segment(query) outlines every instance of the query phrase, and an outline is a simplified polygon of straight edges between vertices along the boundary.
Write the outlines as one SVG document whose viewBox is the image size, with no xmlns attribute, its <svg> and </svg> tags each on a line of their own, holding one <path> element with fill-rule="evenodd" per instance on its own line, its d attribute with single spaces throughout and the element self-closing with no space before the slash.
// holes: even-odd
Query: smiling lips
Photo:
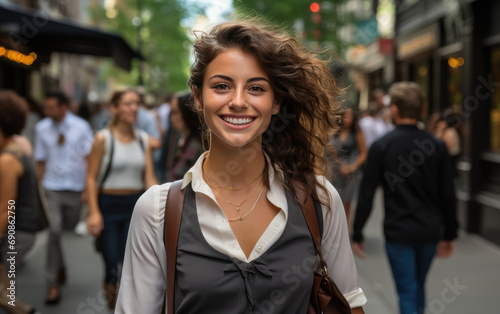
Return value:
<svg viewBox="0 0 500 314">
<path fill-rule="evenodd" d="M 255 118 L 248 117 L 240 118 L 225 116 L 221 116 L 222 119 L 229 124 L 234 125 L 245 125 L 249 124 L 255 120 Z"/>
</svg>

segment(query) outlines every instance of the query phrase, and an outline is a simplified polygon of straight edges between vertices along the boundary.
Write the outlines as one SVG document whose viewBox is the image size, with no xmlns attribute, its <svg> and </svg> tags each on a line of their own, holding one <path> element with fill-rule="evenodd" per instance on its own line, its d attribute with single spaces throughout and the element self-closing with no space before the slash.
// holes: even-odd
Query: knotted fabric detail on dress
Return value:
<svg viewBox="0 0 500 314">
<path fill-rule="evenodd" d="M 247 297 L 252 306 L 254 305 L 254 299 L 252 289 L 249 284 L 248 279 L 249 274 L 255 275 L 256 270 L 261 274 L 267 277 L 272 277 L 271 273 L 268 269 L 267 264 L 263 260 L 259 258 L 252 261 L 248 263 L 241 261 L 235 258 L 232 258 L 232 263 L 227 265 L 223 270 L 225 272 L 229 272 L 240 271 L 241 274 L 244 280 Z"/>
</svg>

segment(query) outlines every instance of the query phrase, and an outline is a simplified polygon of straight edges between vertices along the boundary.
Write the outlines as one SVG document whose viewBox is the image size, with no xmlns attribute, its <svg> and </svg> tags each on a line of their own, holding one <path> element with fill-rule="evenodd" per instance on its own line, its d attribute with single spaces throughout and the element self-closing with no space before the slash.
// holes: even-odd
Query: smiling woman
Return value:
<svg viewBox="0 0 500 314">
<path fill-rule="evenodd" d="M 86 187 L 88 196 L 89 212 L 87 223 L 89 233 L 95 237 L 104 259 L 105 271 L 103 289 L 105 293 L 109 310 L 113 309 L 116 301 L 119 272 L 119 266 L 123 258 L 129 224 L 136 201 L 145 189 L 156 183 L 154 176 L 151 155 L 151 146 L 148 142 L 148 137 L 145 132 L 134 128 L 141 100 L 138 92 L 131 89 L 114 92 L 110 100 L 111 106 L 112 118 L 109 126 L 96 134 L 92 148 L 88 158 L 87 183 Z"/>
<path fill-rule="evenodd" d="M 205 121 L 211 132 L 210 145 L 211 150 L 219 151 L 227 149 L 237 149 L 248 145 L 253 146 L 255 141 L 261 146 L 262 135 L 269 125 L 272 114 L 276 114 L 279 110 L 280 105 L 276 100 L 270 82 L 255 56 L 240 49 L 235 48 L 221 52 L 207 67 L 203 84 L 207 88 L 200 90 L 194 89 L 195 95 L 195 102 L 198 110 L 203 111 Z"/>
<path fill-rule="evenodd" d="M 357 273 L 352 255 L 342 203 L 336 190 L 325 178 L 325 161 L 323 156 L 328 136 L 336 129 L 335 118 L 339 106 L 337 98 L 340 92 L 326 64 L 303 49 L 294 38 L 277 32 L 266 26 L 244 21 L 223 23 L 200 35 L 194 44 L 195 60 L 191 68 L 189 83 L 194 95 L 193 108 L 203 117 L 209 148 L 175 186 L 181 184 L 185 195 L 178 235 L 175 270 L 167 266 L 163 236 L 174 219 L 166 211 L 169 190 L 176 191 L 170 183 L 151 188 L 138 200 L 131 225 L 116 313 L 158 313 L 162 306 L 168 283 L 175 282 L 169 295 L 176 295 L 167 304 L 168 313 L 252 313 L 262 311 L 276 313 L 307 313 L 318 256 L 298 199 L 301 192 L 313 199 L 319 213 L 319 228 L 322 232 L 321 248 L 325 264 L 354 313 L 361 313 L 366 299 L 357 282 Z"/>
</svg>

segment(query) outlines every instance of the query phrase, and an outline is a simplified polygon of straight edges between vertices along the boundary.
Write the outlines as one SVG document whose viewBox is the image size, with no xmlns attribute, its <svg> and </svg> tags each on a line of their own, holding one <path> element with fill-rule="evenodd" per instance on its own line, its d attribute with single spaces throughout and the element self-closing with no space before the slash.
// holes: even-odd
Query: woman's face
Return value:
<svg viewBox="0 0 500 314">
<path fill-rule="evenodd" d="M 211 132 L 211 148 L 218 144 L 225 145 L 235 148 L 243 147 L 256 141 L 261 142 L 263 134 L 269 125 L 272 114 L 278 113 L 280 106 L 275 100 L 275 95 L 269 79 L 254 56 L 239 49 L 235 48 L 220 53 L 207 67 L 203 81 L 203 87 L 200 93 L 195 90 L 195 102 L 199 110 L 203 110 L 205 121 Z"/>
<path fill-rule="evenodd" d="M 174 97 L 171 102 L 170 120 L 172 124 L 172 127 L 177 130 L 182 132 L 186 132 L 186 126 L 183 120 L 181 111 L 180 111 L 178 99 L 177 97 Z"/>
<path fill-rule="evenodd" d="M 118 118 L 122 121 L 133 125 L 136 121 L 139 107 L 141 99 L 137 93 L 131 91 L 123 94 L 116 106 L 111 106 L 114 112 L 113 113 L 118 115 Z"/>
</svg>

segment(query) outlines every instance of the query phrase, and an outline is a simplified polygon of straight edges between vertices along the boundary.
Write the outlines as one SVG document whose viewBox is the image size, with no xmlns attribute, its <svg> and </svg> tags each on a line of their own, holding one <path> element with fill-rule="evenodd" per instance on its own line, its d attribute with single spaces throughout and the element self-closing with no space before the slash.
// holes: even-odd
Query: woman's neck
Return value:
<svg viewBox="0 0 500 314">
<path fill-rule="evenodd" d="M 117 122 L 112 128 L 114 131 L 119 133 L 123 135 L 133 136 L 134 134 L 133 126 L 132 124 L 121 121 Z"/>
<path fill-rule="evenodd" d="M 261 145 L 251 145 L 239 148 L 229 147 L 230 148 L 215 144 L 212 140 L 210 149 L 204 162 L 203 169 L 204 176 L 212 185 L 237 188 L 244 185 L 263 172 L 266 162 Z"/>
</svg>

